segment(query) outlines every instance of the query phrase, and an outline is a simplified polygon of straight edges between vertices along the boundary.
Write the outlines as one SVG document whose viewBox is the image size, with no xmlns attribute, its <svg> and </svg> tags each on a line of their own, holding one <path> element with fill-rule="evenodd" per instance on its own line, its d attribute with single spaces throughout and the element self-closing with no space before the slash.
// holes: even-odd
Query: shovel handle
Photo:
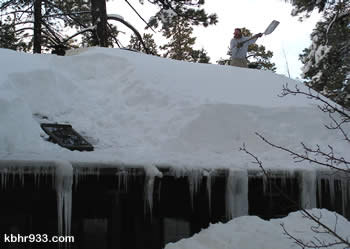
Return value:
<svg viewBox="0 0 350 249">
<path fill-rule="evenodd" d="M 258 37 L 258 38 L 262 36 L 263 34 L 264 33 L 259 33 L 255 35 L 245 41 L 241 42 L 238 42 L 236 46 L 238 48 L 242 47 L 244 43 L 245 43 Z"/>
</svg>

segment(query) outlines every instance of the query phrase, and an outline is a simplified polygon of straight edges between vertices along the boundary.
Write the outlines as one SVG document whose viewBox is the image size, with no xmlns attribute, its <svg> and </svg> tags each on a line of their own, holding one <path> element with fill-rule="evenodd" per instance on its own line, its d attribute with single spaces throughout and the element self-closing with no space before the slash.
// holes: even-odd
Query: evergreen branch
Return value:
<svg viewBox="0 0 350 249">
<path fill-rule="evenodd" d="M 33 3 L 31 5 L 30 4 L 28 8 L 23 11 L 19 17 L 20 20 L 26 12 L 31 9 L 33 9 L 34 5 L 35 0 L 34 2 L 33 0 Z M 33 11 L 31 11 L 30 14 L 33 14 Z"/>
<path fill-rule="evenodd" d="M 17 1 L 18 0 L 9 0 L 9 1 L 4 3 L 0 6 L 0 10 L 3 10 L 10 6 L 11 4 Z"/>
<path fill-rule="evenodd" d="M 31 31 L 35 30 L 31 27 L 27 27 L 19 29 L 18 29 L 13 32 L 15 33 L 19 33 L 25 30 L 33 30 Z"/>
<path fill-rule="evenodd" d="M 21 26 L 27 24 L 34 24 L 34 22 L 32 21 L 25 21 L 21 22 L 18 22 L 11 25 L 15 27 L 19 25 Z"/>
<path fill-rule="evenodd" d="M 91 14 L 91 12 L 89 11 L 81 11 L 79 12 L 65 13 L 65 12 L 53 14 L 47 15 L 43 15 L 43 18 L 49 18 L 56 17 L 65 16 L 78 15 L 87 14 Z"/>
<path fill-rule="evenodd" d="M 94 32 L 94 31 L 96 28 L 96 26 L 92 26 L 92 27 L 87 28 L 80 31 L 69 37 L 65 39 L 62 43 L 66 43 L 67 42 L 71 39 L 81 34 L 85 33 L 89 31 L 90 32 Z"/>
<path fill-rule="evenodd" d="M 55 41 L 56 44 L 60 44 L 61 43 L 61 39 L 56 35 L 55 30 L 54 32 L 51 28 L 46 22 L 42 21 L 42 23 L 53 37 Z"/>
<path fill-rule="evenodd" d="M 32 11 L 24 10 L 17 10 L 15 11 L 3 13 L 0 14 L 0 17 L 5 17 L 9 15 L 21 13 L 27 13 L 31 14 L 33 13 Z"/>
</svg>

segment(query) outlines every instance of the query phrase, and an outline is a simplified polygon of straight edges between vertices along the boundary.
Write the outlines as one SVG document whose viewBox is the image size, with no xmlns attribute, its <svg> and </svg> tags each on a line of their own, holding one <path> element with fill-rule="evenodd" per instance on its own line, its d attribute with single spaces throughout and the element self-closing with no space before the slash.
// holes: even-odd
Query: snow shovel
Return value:
<svg viewBox="0 0 350 249">
<path fill-rule="evenodd" d="M 279 24 L 281 22 L 274 20 L 273 20 L 266 29 L 263 34 L 266 35 L 271 34 L 276 28 Z M 243 42 L 238 43 L 237 46 L 238 48 L 242 46 L 244 43 L 254 39 L 256 38 L 254 37 L 251 38 Z"/>
<path fill-rule="evenodd" d="M 279 21 L 273 20 L 270 24 L 266 29 L 263 34 L 266 35 L 271 34 L 276 28 L 279 24 Z"/>
</svg>

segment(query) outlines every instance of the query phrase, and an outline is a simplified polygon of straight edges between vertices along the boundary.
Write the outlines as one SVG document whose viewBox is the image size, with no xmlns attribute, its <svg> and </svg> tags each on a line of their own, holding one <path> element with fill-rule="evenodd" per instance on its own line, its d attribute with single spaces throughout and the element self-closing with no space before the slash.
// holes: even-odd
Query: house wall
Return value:
<svg viewBox="0 0 350 249">
<path fill-rule="evenodd" d="M 151 211 L 145 192 L 146 178 L 143 169 L 117 169 L 107 168 L 96 171 L 78 169 L 79 175 L 75 175 L 72 191 L 72 213 L 70 225 L 70 235 L 74 236 L 75 242 L 69 244 L 69 248 L 78 249 L 130 248 L 137 249 L 161 249 L 167 243 L 191 236 L 212 223 L 225 222 L 229 219 L 227 215 L 227 199 L 228 172 L 223 170 L 211 175 L 203 175 L 193 182 L 193 176 L 184 174 L 175 176 L 172 172 L 164 169 L 162 178 L 154 178 L 153 203 Z M 36 234 L 58 235 L 58 210 L 57 193 L 55 189 L 55 179 L 51 173 L 35 175 L 27 171 L 20 173 L 18 171 L 1 178 L 5 182 L 0 191 L 0 234 L 19 234 L 23 235 Z M 297 173 L 286 177 L 278 174 L 267 183 L 261 175 L 253 173 L 248 175 L 248 215 L 256 215 L 266 219 L 285 216 L 290 212 L 300 209 L 302 202 L 301 198 L 303 173 Z M 323 175 L 318 183 L 316 195 L 317 207 L 325 208 L 336 211 L 350 217 L 349 205 L 344 205 L 344 199 L 348 194 L 348 189 L 341 180 L 331 179 Z M 48 243 L 6 243 L 0 239 L 0 248 L 48 248 Z M 194 194 L 192 184 L 197 181 L 198 185 Z M 49 248 L 59 248 L 58 244 L 52 243 Z M 208 176 L 211 180 L 209 186 Z"/>
</svg>

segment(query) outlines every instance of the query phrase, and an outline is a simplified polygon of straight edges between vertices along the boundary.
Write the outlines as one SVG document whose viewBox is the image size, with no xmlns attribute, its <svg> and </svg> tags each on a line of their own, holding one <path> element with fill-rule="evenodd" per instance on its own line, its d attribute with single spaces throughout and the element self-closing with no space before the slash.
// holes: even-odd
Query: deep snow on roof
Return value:
<svg viewBox="0 0 350 249">
<path fill-rule="evenodd" d="M 0 134 L 0 160 L 68 160 L 72 162 L 103 162 L 113 164 L 154 165 L 180 167 L 226 168 L 245 168 L 256 167 L 248 156 L 239 150 L 243 143 L 265 163 L 265 167 L 291 168 L 296 167 L 288 154 L 281 153 L 266 144 L 254 134 L 258 132 L 276 144 L 300 151 L 300 142 L 304 141 L 312 145 L 326 146 L 332 144 L 335 150 L 341 153 L 347 150 L 348 146 L 336 132 L 325 129 L 323 125 L 329 123 L 328 116 L 317 109 L 317 103 L 302 96 L 278 97 L 284 84 L 305 89 L 301 83 L 271 72 L 225 66 L 182 62 L 118 49 L 90 48 L 74 52 L 72 56 L 61 57 L 54 55 L 33 55 L 0 49 L 0 115 L 1 119 Z M 46 136 L 40 127 L 40 122 L 48 122 L 69 123 L 95 147 L 94 152 L 80 152 L 68 150 L 46 141 Z"/>
</svg>

